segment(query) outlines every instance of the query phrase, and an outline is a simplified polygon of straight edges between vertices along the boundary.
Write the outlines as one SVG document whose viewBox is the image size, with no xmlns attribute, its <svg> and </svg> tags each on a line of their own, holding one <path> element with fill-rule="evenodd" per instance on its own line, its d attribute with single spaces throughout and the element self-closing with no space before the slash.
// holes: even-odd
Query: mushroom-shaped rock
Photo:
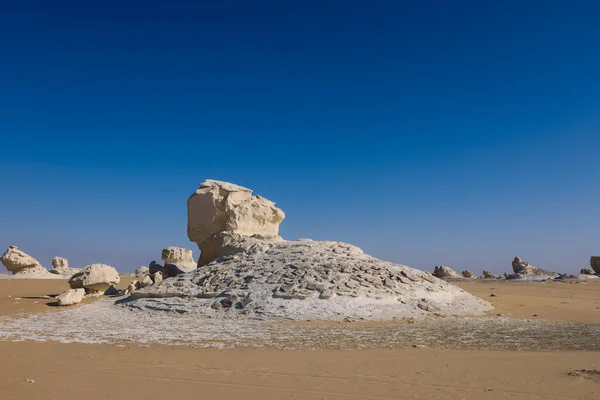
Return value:
<svg viewBox="0 0 600 400">
<path fill-rule="evenodd" d="M 83 299 L 86 291 L 82 288 L 76 289 L 70 289 L 56 297 L 57 302 L 59 306 L 67 306 L 76 304 L 80 303 Z"/>
<path fill-rule="evenodd" d="M 600 275 L 600 256 L 592 256 L 590 259 L 590 265 L 595 273 L 599 275 Z"/>
<path fill-rule="evenodd" d="M 463 278 L 463 276 L 459 275 L 456 271 L 449 267 L 445 266 L 435 266 L 433 274 L 435 277 L 443 279 L 454 278 Z"/>
<path fill-rule="evenodd" d="M 49 273 L 36 259 L 17 248 L 17 246 L 9 246 L 9 247 L 0 259 L 6 268 L 15 275 L 35 274 L 48 275 Z"/>
<path fill-rule="evenodd" d="M 193 260 L 192 250 L 171 246 L 162 250 L 162 259 L 165 264 L 162 270 L 169 278 L 183 273 L 191 272 L 197 268 L 197 263 Z M 156 272 L 148 271 L 152 273 Z"/>
<path fill-rule="evenodd" d="M 219 246 L 211 242 L 214 236 L 222 232 L 232 233 L 247 236 L 278 237 L 279 225 L 283 220 L 285 216 L 284 212 L 275 206 L 274 202 L 257 195 L 252 196 L 252 190 L 230 183 L 213 180 L 206 180 L 188 200 L 188 236 L 190 240 L 197 243 L 201 251 L 201 256 L 198 263 L 200 267 L 219 257 Z"/>
<path fill-rule="evenodd" d="M 472 279 L 476 279 L 477 278 L 475 274 L 471 271 L 467 270 L 465 270 L 461 272 L 463 277 L 466 278 Z"/>
<path fill-rule="evenodd" d="M 117 285 L 120 281 L 120 276 L 116 269 L 111 266 L 103 264 L 92 264 L 87 266 L 80 272 L 72 276 L 69 282 L 72 289 L 83 288 L 89 293 L 94 293 L 99 292 L 104 293 L 112 285 Z"/>
</svg>

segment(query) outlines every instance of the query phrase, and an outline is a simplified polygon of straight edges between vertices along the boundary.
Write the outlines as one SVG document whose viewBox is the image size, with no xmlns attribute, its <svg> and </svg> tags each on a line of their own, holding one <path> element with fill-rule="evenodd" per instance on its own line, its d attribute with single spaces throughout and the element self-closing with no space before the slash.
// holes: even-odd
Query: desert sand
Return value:
<svg viewBox="0 0 600 400">
<path fill-rule="evenodd" d="M 0 399 L 147 399 L 187 399 L 210 398 L 277 399 L 596 399 L 600 397 L 600 379 L 594 376 L 569 376 L 571 370 L 600 368 L 600 351 L 499 351 L 464 349 L 443 349 L 434 347 L 374 348 L 363 350 L 338 350 L 296 351 L 260 348 L 207 349 L 192 345 L 143 345 L 127 342 L 116 344 L 93 344 L 21 341 L 2 341 L 0 345 Z M 517 283 L 479 282 L 459 284 L 463 289 L 494 303 L 495 309 L 492 314 L 502 314 L 504 318 L 579 322 L 596 324 L 600 322 L 600 282 L 535 284 Z M 0 284 L 0 313 L 5 316 L 21 313 L 57 312 L 53 299 L 44 296 L 61 293 L 67 285 L 65 280 L 35 280 L 1 279 Z M 348 323 L 343 325 L 360 330 L 374 324 Z M 123 279 L 118 287 L 126 287 L 129 279 Z"/>
</svg>

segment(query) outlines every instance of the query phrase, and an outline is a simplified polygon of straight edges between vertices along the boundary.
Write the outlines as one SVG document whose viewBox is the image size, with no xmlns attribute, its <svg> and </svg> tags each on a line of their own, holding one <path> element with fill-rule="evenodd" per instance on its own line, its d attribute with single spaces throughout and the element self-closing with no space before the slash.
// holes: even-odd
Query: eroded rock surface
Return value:
<svg viewBox="0 0 600 400">
<path fill-rule="evenodd" d="M 144 266 L 140 266 L 139 268 L 135 270 L 134 276 L 137 278 L 139 278 L 143 279 L 143 277 L 151 273 L 149 267 Z"/>
<path fill-rule="evenodd" d="M 461 272 L 461 273 L 464 278 L 472 279 L 476 279 L 477 277 L 473 272 L 468 270 L 465 270 Z"/>
<path fill-rule="evenodd" d="M 84 288 L 87 293 L 103 293 L 110 288 L 111 285 L 117 285 L 120 281 L 120 275 L 114 267 L 104 264 L 91 264 L 82 269 L 79 273 L 73 275 L 69 281 L 69 284 L 72 289 Z"/>
<path fill-rule="evenodd" d="M 345 243 L 325 241 L 268 241 L 237 234 L 229 234 L 228 247 L 231 252 L 194 271 L 161 281 L 133 292 L 130 306 L 164 311 L 196 312 L 204 316 L 224 318 L 249 317 L 264 319 L 321 320 L 341 320 L 345 318 L 358 318 L 378 320 L 434 314 L 451 315 L 479 314 L 490 309 L 489 303 L 475 297 L 459 288 L 412 268 L 379 260 L 366 254 L 358 247 Z M 174 304 L 171 297 L 180 297 Z"/>
<path fill-rule="evenodd" d="M 176 276 L 182 273 L 187 273 L 196 269 L 198 265 L 193 259 L 192 250 L 171 246 L 162 250 L 162 255 L 161 257 L 164 262 L 163 270 L 162 271 L 166 276 L 171 277 Z"/>
<path fill-rule="evenodd" d="M 220 248 L 219 237 L 214 244 L 215 236 L 222 232 L 233 233 L 248 236 L 258 235 L 262 237 L 278 237 L 279 227 L 285 216 L 282 210 L 276 207 L 274 202 L 257 195 L 252 195 L 252 190 L 230 183 L 213 180 L 206 180 L 188 200 L 188 238 L 197 244 L 201 251 L 201 256 L 198 262 L 199 266 L 205 265 L 218 257 Z"/>
<path fill-rule="evenodd" d="M 76 273 L 81 272 L 81 269 L 69 268 L 68 259 L 61 257 L 54 257 L 52 260 L 53 270 L 52 268 L 49 272 L 56 275 L 60 275 L 62 277 L 68 278 L 72 277 Z"/>
<path fill-rule="evenodd" d="M 514 274 L 508 276 L 507 279 L 541 280 L 550 279 L 556 278 L 560 274 L 553 272 L 531 265 L 529 262 L 523 260 L 519 257 L 515 257 L 512 263 Z"/>
<path fill-rule="evenodd" d="M 0 259 L 6 268 L 14 275 L 39 275 L 43 276 L 50 274 L 35 258 L 20 250 L 19 250 L 17 246 L 9 246 L 9 247 Z"/>
<path fill-rule="evenodd" d="M 488 270 L 483 270 L 483 276 L 481 276 L 485 279 L 499 279 L 502 277 L 498 275 L 497 275 L 492 272 Z"/>
<path fill-rule="evenodd" d="M 441 279 L 458 278 L 463 278 L 463 276 L 458 274 L 456 271 L 451 268 L 447 266 L 435 266 L 433 274 L 433 276 Z"/>
</svg>

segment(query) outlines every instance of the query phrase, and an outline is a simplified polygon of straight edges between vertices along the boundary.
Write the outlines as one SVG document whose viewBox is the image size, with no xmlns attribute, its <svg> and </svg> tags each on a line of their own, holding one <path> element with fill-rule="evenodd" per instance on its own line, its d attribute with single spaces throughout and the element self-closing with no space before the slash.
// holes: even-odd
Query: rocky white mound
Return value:
<svg viewBox="0 0 600 400">
<path fill-rule="evenodd" d="M 136 308 L 183 312 L 194 312 L 209 318 L 253 318 L 269 320 L 289 319 L 294 320 L 342 320 L 346 319 L 385 320 L 422 316 L 431 314 L 448 315 L 470 315 L 481 314 L 491 309 L 491 305 L 457 287 L 418 270 L 405 266 L 383 261 L 365 254 L 356 246 L 338 242 L 302 240 L 298 241 L 268 240 L 221 232 L 221 257 L 192 272 L 176 276 L 134 292 L 124 304 Z"/>
</svg>

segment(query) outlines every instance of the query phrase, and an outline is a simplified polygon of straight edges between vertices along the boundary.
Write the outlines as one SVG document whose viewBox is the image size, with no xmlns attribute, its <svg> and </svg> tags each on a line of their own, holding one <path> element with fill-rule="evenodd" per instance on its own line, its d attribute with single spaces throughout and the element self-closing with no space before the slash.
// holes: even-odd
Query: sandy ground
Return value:
<svg viewBox="0 0 600 400">
<path fill-rule="evenodd" d="M 492 302 L 495 308 L 494 313 L 499 313 L 506 317 L 517 318 L 535 318 L 545 320 L 555 320 L 600 323 L 600 278 L 583 283 L 566 282 L 532 283 L 504 282 L 484 282 L 462 283 L 457 285 L 467 291 L 485 300 Z"/>
<path fill-rule="evenodd" d="M 242 348 L 219 350 L 181 346 L 103 345 L 26 342 L 0 342 L 0 400 L 55 399 L 202 399 L 206 398 L 283 399 L 600 399 L 600 378 L 593 376 L 568 376 L 570 370 L 600 368 L 600 351 L 516 351 L 448 350 L 428 348 L 300 351 Z M 495 304 L 497 312 L 506 317 L 600 323 L 600 282 L 535 284 L 485 282 L 460 284 L 463 288 Z M 57 312 L 52 299 L 42 296 L 60 293 L 67 288 L 66 281 L 1 279 L 0 284 L 0 314 L 6 315 L 24 312 Z"/>
</svg>

